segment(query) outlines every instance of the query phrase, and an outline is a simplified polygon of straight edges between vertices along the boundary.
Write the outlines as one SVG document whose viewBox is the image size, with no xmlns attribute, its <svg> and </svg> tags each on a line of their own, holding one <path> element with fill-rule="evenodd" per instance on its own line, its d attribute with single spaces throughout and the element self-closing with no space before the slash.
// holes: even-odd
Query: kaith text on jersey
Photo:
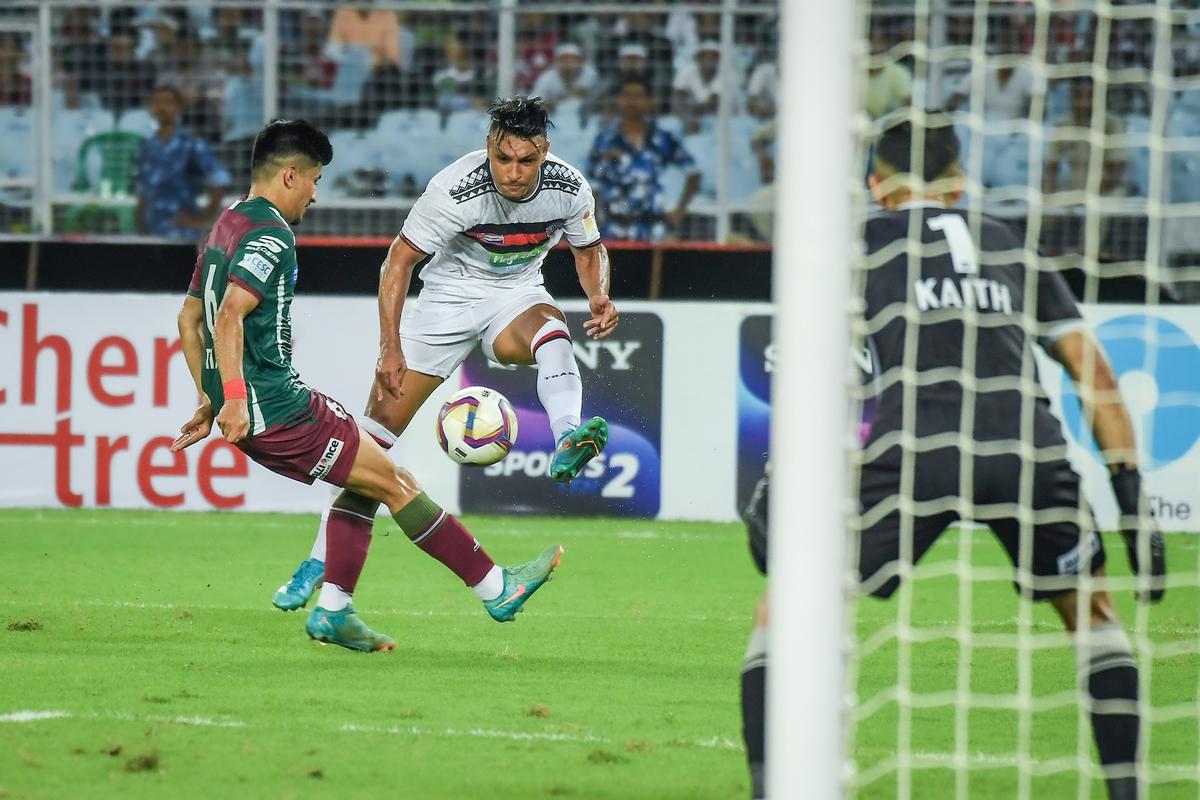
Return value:
<svg viewBox="0 0 1200 800">
<path fill-rule="evenodd" d="M 946 277 L 939 278 L 933 277 L 919 279 L 913 282 L 913 295 L 918 308 L 922 311 L 950 308 L 971 308 L 983 311 L 996 311 L 1008 314 L 1013 312 L 1011 292 L 1008 286 L 995 280 L 965 276 L 956 278 Z"/>
</svg>

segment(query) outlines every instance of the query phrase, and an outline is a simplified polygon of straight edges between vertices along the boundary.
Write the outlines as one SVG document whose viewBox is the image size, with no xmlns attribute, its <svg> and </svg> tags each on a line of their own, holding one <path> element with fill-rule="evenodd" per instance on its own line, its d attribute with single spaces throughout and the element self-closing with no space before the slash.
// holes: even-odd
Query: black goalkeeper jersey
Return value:
<svg viewBox="0 0 1200 800">
<path fill-rule="evenodd" d="M 1044 345 L 1081 324 L 1080 312 L 1066 284 L 1057 273 L 1043 271 L 1024 260 L 1023 242 L 1007 224 L 984 217 L 977 236 L 972 233 L 966 211 L 929 205 L 915 205 L 902 210 L 879 212 L 867 220 L 865 231 L 868 267 L 863 278 L 867 344 L 873 352 L 876 378 L 880 385 L 877 414 L 866 445 L 888 432 L 902 429 L 905 386 L 915 381 L 915 435 L 923 436 L 960 430 L 965 404 L 973 394 L 963 389 L 974 378 L 973 417 L 968 434 L 976 441 L 1023 440 L 1021 385 L 1034 389 L 1032 429 L 1035 447 L 1066 446 L 1062 431 L 1038 378 L 1033 345 L 1040 340 Z M 911 223 L 922 244 L 916 256 L 906 255 Z M 915 354 L 906 359 L 906 348 L 915 347 Z"/>
</svg>

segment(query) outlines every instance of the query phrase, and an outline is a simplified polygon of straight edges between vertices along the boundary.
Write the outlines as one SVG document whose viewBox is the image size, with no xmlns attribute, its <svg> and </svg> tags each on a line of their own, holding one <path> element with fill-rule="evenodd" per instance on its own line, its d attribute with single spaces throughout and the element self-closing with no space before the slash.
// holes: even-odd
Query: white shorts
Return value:
<svg viewBox="0 0 1200 800">
<path fill-rule="evenodd" d="M 530 307 L 543 304 L 558 308 L 557 304 L 541 285 L 508 289 L 499 289 L 486 299 L 459 299 L 438 295 L 428 296 L 423 293 L 406 305 L 399 329 L 402 348 L 408 368 L 418 372 L 446 378 L 463 362 L 478 343 L 482 344 L 484 354 L 493 361 L 498 361 L 493 349 L 494 340 L 514 320 Z"/>
</svg>

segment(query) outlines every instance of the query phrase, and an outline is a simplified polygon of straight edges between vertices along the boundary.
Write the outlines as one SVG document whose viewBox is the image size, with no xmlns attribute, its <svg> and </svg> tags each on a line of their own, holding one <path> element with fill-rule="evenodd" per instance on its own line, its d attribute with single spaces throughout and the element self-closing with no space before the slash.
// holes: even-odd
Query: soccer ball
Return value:
<svg viewBox="0 0 1200 800">
<path fill-rule="evenodd" d="M 508 400 L 496 390 L 479 386 L 473 386 L 459 390 L 445 402 L 438 413 L 436 433 L 440 446 L 452 460 L 460 464 L 474 466 L 485 466 L 496 463 L 506 456 L 516 441 L 518 426 L 517 416 Z"/>
</svg>

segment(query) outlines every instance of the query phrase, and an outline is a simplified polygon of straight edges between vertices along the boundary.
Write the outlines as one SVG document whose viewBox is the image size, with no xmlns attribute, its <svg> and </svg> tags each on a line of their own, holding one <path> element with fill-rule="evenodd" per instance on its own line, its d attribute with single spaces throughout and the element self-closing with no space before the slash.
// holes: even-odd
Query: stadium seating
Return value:
<svg viewBox="0 0 1200 800">
<path fill-rule="evenodd" d="M 143 136 L 129 131 L 111 130 L 89 136 L 81 145 L 78 153 L 76 178 L 72 188 L 76 191 L 98 195 L 99 199 L 91 203 L 73 205 L 67 209 L 64 222 L 65 231 L 72 232 L 89 229 L 98 215 L 106 214 L 115 220 L 118 232 L 133 233 L 136 227 L 134 216 L 135 210 L 124 198 L 132 197 L 135 188 L 133 184 L 137 158 Z"/>
<path fill-rule="evenodd" d="M 115 121 L 113 114 L 105 109 L 95 108 L 93 109 L 64 109 L 56 113 L 52 139 L 53 188 L 55 192 L 70 192 L 78 174 L 78 155 L 83 142 L 95 134 L 114 129 Z"/>
<path fill-rule="evenodd" d="M 134 133 L 144 138 L 154 134 L 157 130 L 157 123 L 148 110 L 141 108 L 131 108 L 122 112 L 117 121 L 117 130 Z"/>
<path fill-rule="evenodd" d="M 296 89 L 296 98 L 321 106 L 350 106 L 361 99 L 363 87 L 370 74 L 372 66 L 372 56 L 370 50 L 364 47 L 353 45 L 342 45 L 336 52 L 337 68 L 333 84 L 327 89 L 317 89 L 302 87 Z"/>
<path fill-rule="evenodd" d="M 33 174 L 34 156 L 34 122 L 32 109 L 27 108 L 0 106 L 0 139 L 5 143 L 0 149 L 0 178 L 11 178 L 24 179 L 31 178 Z"/>
</svg>

